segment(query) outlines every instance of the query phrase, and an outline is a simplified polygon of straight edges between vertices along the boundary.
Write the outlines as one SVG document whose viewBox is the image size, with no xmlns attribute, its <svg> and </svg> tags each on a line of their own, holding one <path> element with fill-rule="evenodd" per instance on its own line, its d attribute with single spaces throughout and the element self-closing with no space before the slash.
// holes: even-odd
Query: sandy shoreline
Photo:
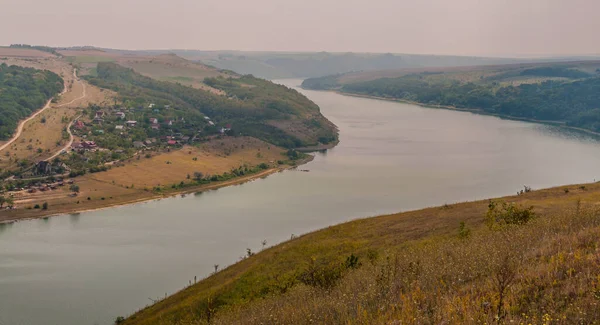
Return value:
<svg viewBox="0 0 600 325">
<path fill-rule="evenodd" d="M 137 204 L 161 200 L 175 197 L 181 195 L 202 192 L 227 187 L 227 186 L 238 185 L 259 179 L 268 177 L 269 175 L 296 168 L 296 167 L 307 163 L 313 160 L 314 156 L 310 155 L 309 157 L 298 162 L 297 166 L 289 166 L 272 168 L 252 175 L 237 178 L 215 184 L 200 185 L 181 190 L 175 191 L 160 195 L 154 194 L 149 194 L 149 196 L 143 198 L 111 204 L 110 203 L 98 208 L 82 209 L 77 209 L 75 205 L 72 210 L 68 209 L 64 211 L 54 213 L 49 211 L 45 214 L 43 213 L 39 215 L 31 217 L 23 217 L 15 216 L 4 220 L 0 220 L 0 224 L 6 224 L 29 220 L 42 219 L 62 215 L 75 214 L 98 211 L 108 209 Z"/>
</svg>

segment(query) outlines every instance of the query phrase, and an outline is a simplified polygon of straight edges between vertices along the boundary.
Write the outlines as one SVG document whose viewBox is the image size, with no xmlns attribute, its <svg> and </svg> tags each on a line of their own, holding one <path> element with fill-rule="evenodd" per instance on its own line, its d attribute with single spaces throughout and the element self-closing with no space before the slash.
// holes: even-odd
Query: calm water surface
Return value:
<svg viewBox="0 0 600 325">
<path fill-rule="evenodd" d="M 214 264 L 229 265 L 244 254 L 247 247 L 257 250 L 264 239 L 273 244 L 286 240 L 293 234 L 299 234 L 352 219 L 462 201 L 512 194 L 526 185 L 536 188 L 579 182 L 590 182 L 599 177 L 600 142 L 588 136 L 564 132 L 551 127 L 445 110 L 428 109 L 411 105 L 342 96 L 334 93 L 301 91 L 320 106 L 324 114 L 340 128 L 340 145 L 324 154 L 317 154 L 314 161 L 302 167 L 310 172 L 288 171 L 246 184 L 205 193 L 72 216 L 68 215 L 0 226 L 0 325 L 55 325 L 110 324 L 116 316 L 129 314 L 157 298 L 180 289 L 196 276 L 201 277 L 211 272 Z M 298 85 L 300 80 L 282 82 L 290 86 Z"/>
</svg>

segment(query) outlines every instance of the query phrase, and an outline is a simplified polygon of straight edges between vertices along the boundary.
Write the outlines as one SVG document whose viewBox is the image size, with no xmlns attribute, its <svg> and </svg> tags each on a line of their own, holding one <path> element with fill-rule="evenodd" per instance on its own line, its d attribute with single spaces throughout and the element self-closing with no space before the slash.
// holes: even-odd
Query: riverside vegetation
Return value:
<svg viewBox="0 0 600 325">
<path fill-rule="evenodd" d="M 302 86 L 308 89 L 338 90 L 345 93 L 372 96 L 386 99 L 403 100 L 428 105 L 474 110 L 483 113 L 526 119 L 546 121 L 589 130 L 596 132 L 600 132 L 600 63 L 596 61 L 577 63 L 544 64 L 517 66 L 512 65 L 506 66 L 484 67 L 450 71 L 441 69 L 416 72 L 407 72 L 397 77 L 379 78 L 375 76 L 361 81 L 360 75 L 350 76 L 344 82 L 344 76 L 336 75 L 306 80 Z"/>
<path fill-rule="evenodd" d="M 255 254 L 249 252 L 243 260 L 223 270 L 217 270 L 207 278 L 127 318 L 119 318 L 117 323 L 128 324 L 438 324 L 597 324 L 600 316 L 600 211 L 595 203 L 600 195 L 600 184 L 525 192 L 517 196 L 493 200 L 457 204 L 398 214 L 358 220 L 331 227 L 299 237 Z"/>
</svg>

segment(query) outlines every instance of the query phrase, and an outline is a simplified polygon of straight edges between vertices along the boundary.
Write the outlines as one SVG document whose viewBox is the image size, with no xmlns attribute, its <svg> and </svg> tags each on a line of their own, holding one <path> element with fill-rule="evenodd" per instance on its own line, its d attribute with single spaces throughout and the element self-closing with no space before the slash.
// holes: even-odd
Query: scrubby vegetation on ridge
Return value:
<svg viewBox="0 0 600 325">
<path fill-rule="evenodd" d="M 127 318 L 123 324 L 474 324 L 527 324 L 596 324 L 600 317 L 600 211 L 595 205 L 600 189 L 599 184 L 567 191 L 563 188 L 536 191 L 500 200 L 457 204 L 394 215 L 359 220 L 332 227 L 300 237 L 253 255 L 166 299 Z"/>
<path fill-rule="evenodd" d="M 48 100 L 60 92 L 63 88 L 63 79 L 53 72 L 15 66 L 9 66 L 3 63 L 0 66 L 0 140 L 9 139 L 16 129 L 20 120 L 25 118 L 37 110 L 42 108 Z"/>
</svg>

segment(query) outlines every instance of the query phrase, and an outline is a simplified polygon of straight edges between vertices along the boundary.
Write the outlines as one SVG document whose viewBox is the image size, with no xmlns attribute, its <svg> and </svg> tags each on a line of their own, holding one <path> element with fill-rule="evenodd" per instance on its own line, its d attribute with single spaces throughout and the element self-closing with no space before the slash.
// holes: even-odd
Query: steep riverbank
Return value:
<svg viewBox="0 0 600 325">
<path fill-rule="evenodd" d="M 178 324 L 189 322 L 223 324 L 262 324 L 274 320 L 288 324 L 311 324 L 304 315 L 310 314 L 315 322 L 324 324 L 351 323 L 385 324 L 392 319 L 427 319 L 427 315 L 409 303 L 415 299 L 440 308 L 434 308 L 436 317 L 443 319 L 458 317 L 460 323 L 475 319 L 492 321 L 497 314 L 517 322 L 528 318 L 541 320 L 548 311 L 532 300 L 518 300 L 520 296 L 532 297 L 535 290 L 537 300 L 575 306 L 551 310 L 553 318 L 567 319 L 584 314 L 587 321 L 600 316 L 594 302 L 595 290 L 600 290 L 600 284 L 595 282 L 600 261 L 594 257 L 600 248 L 595 245 L 581 244 L 597 242 L 600 237 L 600 220 L 596 204 L 600 194 L 600 184 L 594 183 L 558 187 L 525 193 L 521 195 L 435 207 L 421 210 L 357 220 L 319 230 L 285 242 L 255 254 L 250 254 L 241 261 L 129 317 L 123 324 Z M 530 225 L 522 225 L 502 233 L 490 231 L 486 214 L 492 202 L 511 202 L 520 210 L 531 206 L 535 216 Z M 510 273 L 519 270 L 519 276 L 510 280 L 511 291 L 501 291 L 505 301 L 490 298 L 498 294 L 490 279 L 501 276 L 497 269 L 510 268 Z M 408 278 L 419 284 L 408 283 L 400 296 L 384 295 L 371 289 L 385 283 L 381 290 L 391 290 L 394 282 L 397 286 Z M 551 261 L 561 255 L 560 269 L 571 269 L 579 275 L 563 277 L 560 272 L 550 272 L 557 266 Z M 490 299 L 488 311 L 480 309 L 479 298 L 474 300 L 465 292 L 473 292 L 482 299 Z M 449 301 L 465 299 L 457 316 Z M 389 299 L 399 299 L 392 302 L 406 307 L 401 313 L 390 307 Z M 442 257 L 445 266 L 435 273 L 436 265 Z M 582 290 L 571 299 L 567 293 L 572 290 Z M 539 281 L 550 284 L 552 289 L 539 285 Z M 441 294 L 449 300 L 434 299 Z M 585 290 L 589 285 L 598 289 Z M 327 305 L 327 311 L 317 305 Z M 355 312 L 357 304 L 361 312 Z M 503 264 L 508 258 L 510 265 Z"/>
</svg>

